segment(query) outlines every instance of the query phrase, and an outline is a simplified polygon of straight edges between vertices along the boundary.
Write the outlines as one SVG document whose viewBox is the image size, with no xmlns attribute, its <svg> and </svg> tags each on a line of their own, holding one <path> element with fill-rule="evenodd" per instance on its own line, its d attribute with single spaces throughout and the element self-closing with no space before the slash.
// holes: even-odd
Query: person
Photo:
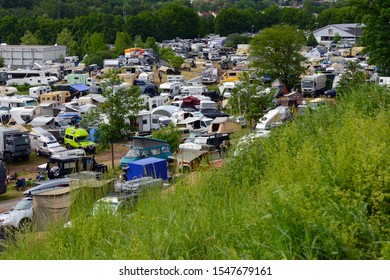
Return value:
<svg viewBox="0 0 390 280">
<path fill-rule="evenodd" d="M 95 159 L 95 155 L 92 155 L 92 169 L 94 172 L 97 166 L 97 163 Z"/>
<path fill-rule="evenodd" d="M 162 72 L 160 71 L 158 71 L 158 76 L 160 84 L 162 81 Z"/>
</svg>

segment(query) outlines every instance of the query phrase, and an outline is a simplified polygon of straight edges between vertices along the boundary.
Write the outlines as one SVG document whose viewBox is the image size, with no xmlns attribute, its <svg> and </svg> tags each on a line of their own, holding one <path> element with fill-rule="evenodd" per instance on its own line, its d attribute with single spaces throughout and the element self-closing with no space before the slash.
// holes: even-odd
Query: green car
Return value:
<svg viewBox="0 0 390 280">
<path fill-rule="evenodd" d="M 84 129 L 75 127 L 67 127 L 65 131 L 64 139 L 64 143 L 67 149 L 77 148 L 78 149 L 83 149 L 87 152 L 95 153 L 96 147 L 95 143 L 90 141 L 88 132 Z"/>
</svg>

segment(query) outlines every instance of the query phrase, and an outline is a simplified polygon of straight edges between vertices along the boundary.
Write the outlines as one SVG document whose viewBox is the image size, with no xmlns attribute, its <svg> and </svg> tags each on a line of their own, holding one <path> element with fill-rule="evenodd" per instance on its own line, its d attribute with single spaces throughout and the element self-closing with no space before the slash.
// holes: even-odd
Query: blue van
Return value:
<svg viewBox="0 0 390 280">
<path fill-rule="evenodd" d="M 128 167 L 129 163 L 145 158 L 152 157 L 164 159 L 170 162 L 172 154 L 172 149 L 170 145 L 164 140 L 146 137 L 136 136 L 133 139 L 133 145 L 130 146 L 130 150 L 127 152 L 125 156 L 121 158 L 119 165 L 121 168 Z"/>
</svg>

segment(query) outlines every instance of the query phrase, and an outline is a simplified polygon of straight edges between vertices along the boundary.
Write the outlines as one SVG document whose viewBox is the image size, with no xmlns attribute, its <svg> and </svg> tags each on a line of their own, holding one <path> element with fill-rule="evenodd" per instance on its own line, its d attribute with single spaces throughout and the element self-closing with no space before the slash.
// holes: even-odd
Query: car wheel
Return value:
<svg viewBox="0 0 390 280">
<path fill-rule="evenodd" d="M 30 219 L 29 218 L 25 218 L 21 220 L 19 224 L 19 230 L 22 232 L 27 232 L 31 231 L 32 227 L 32 223 Z"/>
<path fill-rule="evenodd" d="M 13 158 L 11 154 L 8 153 L 4 155 L 4 161 L 7 163 L 12 163 L 13 162 Z"/>
</svg>

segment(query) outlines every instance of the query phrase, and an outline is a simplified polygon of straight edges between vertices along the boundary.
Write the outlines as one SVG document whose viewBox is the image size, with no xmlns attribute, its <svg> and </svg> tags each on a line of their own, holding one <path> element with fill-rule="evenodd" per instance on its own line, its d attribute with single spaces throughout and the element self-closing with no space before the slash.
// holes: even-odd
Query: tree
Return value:
<svg viewBox="0 0 390 280">
<path fill-rule="evenodd" d="M 374 64 L 380 68 L 380 72 L 384 75 L 390 75 L 390 49 L 389 45 L 390 31 L 390 6 L 389 1 L 375 0 L 350 0 L 352 5 L 357 8 L 358 13 L 364 16 L 362 21 L 365 23 L 364 31 L 360 41 L 366 48 L 364 49 L 368 54 L 370 63 Z"/>
<path fill-rule="evenodd" d="M 136 35 L 134 39 L 134 41 L 133 46 L 135 47 L 142 48 L 144 47 L 144 43 L 141 36 L 140 35 Z"/>
<path fill-rule="evenodd" d="M 148 37 L 145 42 L 145 48 L 149 48 L 154 50 L 154 51 L 157 55 L 159 52 L 159 48 L 155 38 L 152 37 Z"/>
<path fill-rule="evenodd" d="M 226 38 L 224 44 L 225 47 L 228 47 L 237 48 L 238 43 L 239 44 L 247 44 L 250 42 L 251 38 L 250 36 L 238 34 L 239 33 L 232 33 L 234 34 L 229 34 Z"/>
<path fill-rule="evenodd" d="M 231 107 L 232 113 L 242 115 L 250 122 L 250 127 L 252 127 L 252 121 L 257 120 L 264 115 L 266 109 L 272 106 L 272 101 L 274 97 L 274 92 L 271 91 L 267 93 L 264 89 L 264 87 L 260 84 L 259 80 L 251 81 L 248 73 L 244 73 L 244 74 L 240 76 L 240 82 L 234 89 L 233 87 L 232 93 L 229 99 L 229 103 Z"/>
<path fill-rule="evenodd" d="M 65 27 L 57 36 L 56 43 L 59 45 L 65 45 L 67 50 L 67 54 L 70 55 L 74 55 L 76 54 L 76 50 L 77 44 L 75 40 L 74 42 L 71 32 L 66 28 Z"/>
<path fill-rule="evenodd" d="M 343 95 L 351 93 L 357 86 L 366 84 L 367 79 L 368 77 L 367 75 L 359 64 L 359 62 L 353 61 L 349 61 L 346 66 L 348 70 L 343 74 L 338 86 L 337 87 L 337 94 L 339 94 Z"/>
<path fill-rule="evenodd" d="M 132 134 L 136 129 L 135 125 L 134 125 L 137 114 L 143 108 L 143 102 L 140 97 L 141 93 L 140 88 L 136 86 L 125 88 L 124 86 L 120 86 L 121 81 L 118 77 L 116 72 L 113 71 L 108 73 L 106 86 L 103 92 L 103 95 L 106 99 L 104 103 L 100 105 L 99 110 L 100 116 L 104 115 L 107 122 L 100 122 L 95 136 L 99 139 L 99 143 L 104 146 L 111 145 L 112 163 L 112 168 L 114 172 L 114 148 L 113 144 L 122 140 Z"/>
<path fill-rule="evenodd" d="M 290 88 L 299 81 L 299 76 L 303 73 L 304 69 L 302 64 L 306 59 L 299 53 L 306 40 L 303 33 L 292 26 L 286 25 L 277 25 L 273 27 L 265 29 L 253 38 L 250 49 L 251 53 L 250 54 L 253 60 L 252 66 L 259 68 L 261 72 L 269 74 L 274 78 L 280 78 L 283 83 L 289 88 Z"/>
<path fill-rule="evenodd" d="M 182 138 L 182 134 L 172 123 L 168 125 L 168 126 L 152 132 L 152 137 L 158 139 L 165 140 L 170 145 L 173 150 L 173 152 L 176 152 L 179 146 L 181 138 Z"/>
<path fill-rule="evenodd" d="M 123 32 L 117 32 L 116 35 L 115 46 L 115 50 L 116 54 L 123 54 L 125 49 L 129 47 L 131 43 L 131 39 L 129 35 L 127 33 Z"/>
<path fill-rule="evenodd" d="M 35 35 L 34 36 L 30 30 L 27 30 L 25 34 L 20 38 L 22 46 L 23 45 L 39 45 L 39 41 L 37 37 Z"/>
<path fill-rule="evenodd" d="M 306 45 L 311 47 L 315 47 L 319 44 L 318 43 L 316 39 L 313 34 L 312 32 L 308 37 L 306 44 Z"/>
<path fill-rule="evenodd" d="M 339 33 L 336 33 L 333 39 L 334 42 L 337 43 L 341 40 L 341 35 L 340 37 Z"/>
<path fill-rule="evenodd" d="M 0 56 L 0 67 L 4 67 L 4 58 Z"/>
<path fill-rule="evenodd" d="M 95 53 L 99 51 L 105 51 L 108 49 L 103 35 L 102 33 L 93 33 L 89 39 L 90 43 L 88 50 L 88 54 L 91 54 Z"/>
</svg>

